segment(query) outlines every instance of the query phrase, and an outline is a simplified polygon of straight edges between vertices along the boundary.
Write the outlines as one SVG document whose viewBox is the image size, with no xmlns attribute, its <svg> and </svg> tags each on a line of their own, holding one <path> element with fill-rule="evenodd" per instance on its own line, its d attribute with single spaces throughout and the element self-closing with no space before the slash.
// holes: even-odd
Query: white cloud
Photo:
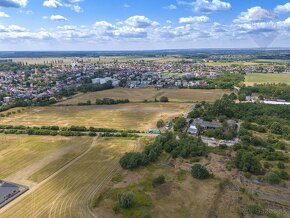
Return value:
<svg viewBox="0 0 290 218">
<path fill-rule="evenodd" d="M 231 4 L 228 2 L 227 2 L 220 0 L 198 0 L 191 2 L 186 1 L 182 0 L 177 0 L 177 3 L 181 5 L 184 5 L 192 7 L 192 10 L 198 12 L 203 12 L 207 13 L 219 11 L 226 11 L 231 9 Z"/>
<path fill-rule="evenodd" d="M 277 13 L 286 13 L 290 12 L 290 3 L 287 3 L 283 5 L 279 5 L 273 10 Z"/>
<path fill-rule="evenodd" d="M 0 0 L 0 7 L 12 7 L 17 8 L 24 7 L 28 4 L 28 0 Z"/>
<path fill-rule="evenodd" d="M 7 13 L 3 12 L 0 12 L 0 18 L 9 18 L 10 17 Z"/>
<path fill-rule="evenodd" d="M 74 11 L 77 12 L 82 12 L 82 8 L 77 4 L 83 0 L 44 0 L 43 5 L 45 7 L 50 8 L 54 8 L 65 7 L 69 8 Z"/>
<path fill-rule="evenodd" d="M 129 26 L 135 27 L 138 28 L 146 28 L 151 26 L 155 26 L 159 25 L 159 23 L 155 21 L 152 21 L 148 18 L 144 16 L 131 16 L 133 17 L 129 17 L 127 20 L 126 19 L 124 23 L 128 25 Z"/>
<path fill-rule="evenodd" d="M 51 15 L 50 20 L 55 21 L 68 21 L 68 19 L 61 15 Z"/>
<path fill-rule="evenodd" d="M 123 7 L 128 8 L 132 7 L 131 6 L 127 4 L 124 4 Z"/>
<path fill-rule="evenodd" d="M 196 16 L 192 17 L 193 16 L 189 17 L 183 17 L 179 18 L 179 23 L 183 24 L 185 23 L 189 24 L 190 22 L 191 24 L 198 23 L 205 23 L 210 21 L 209 17 L 205 16 Z"/>
<path fill-rule="evenodd" d="M 170 10 L 176 10 L 177 8 L 177 6 L 173 4 L 171 4 L 162 8 Z"/>
<path fill-rule="evenodd" d="M 241 12 L 241 13 L 238 17 L 238 18 L 233 21 L 236 23 L 240 23 L 255 22 L 259 22 L 268 20 L 272 20 L 276 18 L 275 14 L 259 6 L 258 6 L 247 9 L 247 12 Z"/>
<path fill-rule="evenodd" d="M 43 2 L 43 6 L 45 7 L 52 8 L 57 8 L 63 6 L 63 4 L 59 1 L 61 0 L 46 0 Z"/>
<path fill-rule="evenodd" d="M 98 28 L 99 27 L 108 29 L 113 28 L 113 25 L 110 23 L 106 21 L 98 21 L 93 25 Z"/>
<path fill-rule="evenodd" d="M 0 25 L 0 32 L 22 32 L 26 31 L 26 28 L 18 26 L 19 25 L 10 25 L 8 26 Z"/>
</svg>

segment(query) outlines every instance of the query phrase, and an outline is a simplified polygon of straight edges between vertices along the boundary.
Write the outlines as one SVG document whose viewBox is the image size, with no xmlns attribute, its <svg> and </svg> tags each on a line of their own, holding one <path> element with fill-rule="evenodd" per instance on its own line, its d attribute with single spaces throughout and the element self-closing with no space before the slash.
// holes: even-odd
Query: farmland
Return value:
<svg viewBox="0 0 290 218">
<path fill-rule="evenodd" d="M 91 106 L 66 106 L 44 107 L 36 107 L 28 109 L 19 114 L 14 114 L 8 117 L 1 118 L 1 124 L 14 125 L 37 126 L 53 126 L 51 125 L 66 126 L 77 125 L 82 126 L 104 128 L 112 128 L 122 130 L 134 129 L 135 130 L 146 131 L 150 128 L 155 127 L 157 121 L 160 119 L 168 120 L 184 113 L 188 111 L 190 104 L 188 103 L 132 103 L 133 104 L 117 105 Z"/>
<path fill-rule="evenodd" d="M 43 161 L 49 164 L 50 158 L 49 160 L 50 155 L 56 156 L 60 151 L 64 152 L 74 148 L 75 145 L 82 145 L 84 139 L 80 138 L 51 137 L 37 136 L 28 136 L 4 135 L 0 135 L 1 146 L 0 149 L 0 175 L 1 179 L 8 178 L 12 180 L 17 180 L 20 178 L 24 180 L 28 176 L 33 173 L 33 170 L 42 164 Z M 20 171 L 26 168 L 25 173 Z M 33 166 L 36 164 L 37 166 Z M 18 182 L 20 181 L 13 181 Z"/>
<path fill-rule="evenodd" d="M 245 84 L 248 86 L 256 84 L 271 83 L 285 83 L 290 84 L 290 74 L 264 74 L 254 73 L 252 74 L 247 74 L 245 78 Z"/>
<path fill-rule="evenodd" d="M 53 175 L 50 179 L 41 184 L 35 189 L 34 189 L 22 196 L 0 211 L 2 217 L 58 217 L 92 217 L 88 204 L 93 195 L 97 192 L 100 187 L 109 177 L 116 167 L 120 156 L 123 153 L 134 148 L 137 142 L 129 139 L 102 138 L 94 141 L 89 150 L 80 157 L 57 173 Z"/>
<path fill-rule="evenodd" d="M 93 103 L 97 98 L 101 98 L 124 99 L 128 99 L 132 102 L 143 102 L 144 100 L 151 101 L 158 99 L 162 96 L 167 96 L 171 102 L 194 102 L 203 101 L 212 102 L 222 97 L 228 91 L 220 90 L 212 90 L 190 89 L 165 89 L 157 90 L 153 88 L 141 88 L 137 89 L 119 88 L 108 90 L 98 92 L 94 92 L 82 94 L 77 95 L 71 99 L 60 103 L 61 104 L 72 104 L 74 105 L 80 102 L 85 102 L 90 99 Z"/>
</svg>

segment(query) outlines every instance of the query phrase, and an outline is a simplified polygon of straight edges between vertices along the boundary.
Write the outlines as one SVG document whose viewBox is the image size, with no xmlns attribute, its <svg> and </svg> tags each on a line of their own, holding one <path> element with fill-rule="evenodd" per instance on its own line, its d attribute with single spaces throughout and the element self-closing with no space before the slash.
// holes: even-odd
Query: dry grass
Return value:
<svg viewBox="0 0 290 218">
<path fill-rule="evenodd" d="M 1 119 L 1 124 L 14 125 L 37 126 L 52 126 L 50 125 L 66 126 L 77 125 L 90 127 L 111 128 L 123 130 L 126 129 L 132 129 L 146 131 L 150 128 L 155 127 L 157 121 L 160 119 L 168 120 L 173 118 L 186 112 L 190 106 L 190 104 L 182 103 L 184 104 L 176 103 L 149 103 L 145 104 L 141 103 L 133 103 L 131 104 L 100 106 L 71 106 L 43 107 L 39 107 L 28 109 L 22 113 L 9 116 Z"/>
<path fill-rule="evenodd" d="M 165 89 L 157 90 L 153 88 L 128 89 L 128 88 L 118 88 L 114 89 L 108 90 L 103 91 L 80 94 L 77 95 L 71 99 L 60 103 L 61 104 L 77 104 L 80 102 L 85 102 L 90 99 L 93 104 L 97 98 L 101 98 L 124 99 L 128 99 L 132 102 L 143 102 L 144 100 L 153 101 L 157 98 L 158 100 L 162 96 L 167 96 L 171 102 L 194 102 L 203 101 L 212 102 L 216 100 L 221 98 L 224 94 L 229 92 L 222 90 L 212 90 L 190 89 Z"/>
<path fill-rule="evenodd" d="M 1 143 L 0 150 L 0 178 L 2 179 L 11 175 L 32 164 L 37 162 L 56 151 L 60 149 L 82 141 L 82 138 L 71 138 L 59 137 L 37 136 L 15 135 L 2 135 L 1 133 L 0 138 Z"/>
<path fill-rule="evenodd" d="M 111 173 L 118 161 L 121 154 L 133 148 L 136 141 L 124 139 L 111 139 L 101 138 L 103 139 L 98 139 L 89 152 L 87 153 L 74 163 L 56 175 L 36 189 L 21 198 L 16 202 L 4 211 L 2 209 L 1 218 L 19 217 L 23 218 L 34 217 L 60 217 L 64 218 L 69 217 L 92 217 L 88 205 L 92 197 L 102 184 L 110 177 Z"/>
</svg>

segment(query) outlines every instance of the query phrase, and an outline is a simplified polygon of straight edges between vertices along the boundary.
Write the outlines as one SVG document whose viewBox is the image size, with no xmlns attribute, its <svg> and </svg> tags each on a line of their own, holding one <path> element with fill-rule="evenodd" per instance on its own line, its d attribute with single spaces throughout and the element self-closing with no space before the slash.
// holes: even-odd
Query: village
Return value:
<svg viewBox="0 0 290 218">
<path fill-rule="evenodd" d="M 24 70 L 20 69 L 16 70 L 0 71 L 0 88 L 1 94 L 0 105 L 6 105 L 18 99 L 28 99 L 32 100 L 44 98 L 52 98 L 64 90 L 78 87 L 84 84 L 103 84 L 111 81 L 113 86 L 118 86 L 132 88 L 136 88 L 152 86 L 156 88 L 207 88 L 207 79 L 214 79 L 219 75 L 226 73 L 253 73 L 257 72 L 264 73 L 287 73 L 289 69 L 272 65 L 259 66 L 255 65 L 245 65 L 247 66 L 233 65 L 222 66 L 216 65 L 211 65 L 203 61 L 197 62 L 166 62 L 138 61 L 127 61 L 123 62 L 115 61 L 105 62 L 87 63 L 82 59 L 74 58 L 70 65 L 63 65 L 61 61 L 44 62 L 45 67 L 39 69 L 38 65 L 30 66 L 29 70 Z M 2 64 L 8 64 L 13 62 L 3 59 Z M 20 63 L 20 65 L 24 65 L 28 63 Z"/>
</svg>

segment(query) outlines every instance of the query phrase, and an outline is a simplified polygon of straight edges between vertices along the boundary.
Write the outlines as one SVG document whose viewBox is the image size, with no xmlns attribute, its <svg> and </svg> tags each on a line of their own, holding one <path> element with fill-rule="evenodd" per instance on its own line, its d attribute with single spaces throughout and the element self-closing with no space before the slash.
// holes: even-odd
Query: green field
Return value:
<svg viewBox="0 0 290 218">
<path fill-rule="evenodd" d="M 132 103 L 132 104 L 91 106 L 63 106 L 41 107 L 30 108 L 19 114 L 15 114 L 1 119 L 1 124 L 13 125 L 36 126 L 50 126 L 54 125 L 63 126 L 69 126 L 73 125 L 103 128 L 112 128 L 122 130 L 130 129 L 146 131 L 150 128 L 154 128 L 159 119 L 169 120 L 175 117 L 183 114 L 188 111 L 190 104 L 186 103 Z"/>
<path fill-rule="evenodd" d="M 245 80 L 245 84 L 248 86 L 254 85 L 256 82 L 256 84 L 273 83 L 283 83 L 290 84 L 290 74 L 266 74 L 254 73 L 252 74 L 247 74 Z"/>
<path fill-rule="evenodd" d="M 90 200 L 104 183 L 109 180 L 112 173 L 116 168 L 120 155 L 129 150 L 133 150 L 137 141 L 125 139 L 105 138 L 101 138 L 96 140 L 89 150 L 82 156 L 66 168 L 61 171 L 35 189 L 31 190 L 0 210 L 0 214 L 1 218 L 22 217 L 20 218 L 37 217 L 59 217 L 63 218 L 70 217 L 86 217 L 84 218 L 94 217 L 91 213 L 88 205 L 89 205 Z"/>
</svg>

